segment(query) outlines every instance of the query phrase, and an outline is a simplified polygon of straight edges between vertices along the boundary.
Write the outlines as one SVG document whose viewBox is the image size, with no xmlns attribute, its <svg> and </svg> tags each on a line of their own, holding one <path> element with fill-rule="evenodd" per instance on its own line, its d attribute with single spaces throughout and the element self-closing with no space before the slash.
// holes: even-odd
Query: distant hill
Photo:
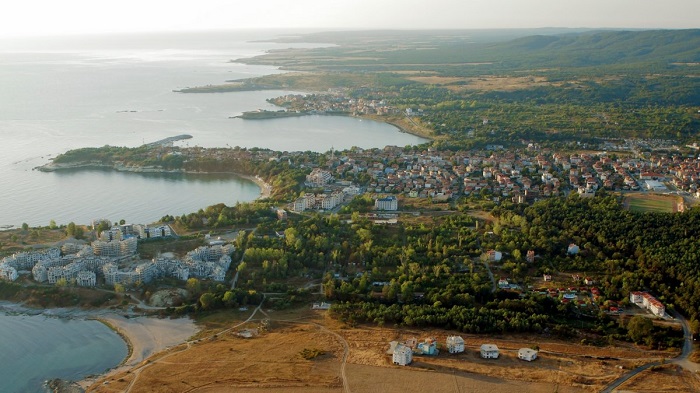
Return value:
<svg viewBox="0 0 700 393">
<path fill-rule="evenodd" d="M 700 29 L 688 30 L 621 31 L 592 32 L 577 34 L 551 35 L 538 35 L 515 39 L 508 42 L 485 45 L 477 51 L 485 59 L 507 61 L 519 64 L 566 67 L 585 67 L 603 65 L 646 63 L 666 64 L 679 63 L 700 63 Z"/>
</svg>

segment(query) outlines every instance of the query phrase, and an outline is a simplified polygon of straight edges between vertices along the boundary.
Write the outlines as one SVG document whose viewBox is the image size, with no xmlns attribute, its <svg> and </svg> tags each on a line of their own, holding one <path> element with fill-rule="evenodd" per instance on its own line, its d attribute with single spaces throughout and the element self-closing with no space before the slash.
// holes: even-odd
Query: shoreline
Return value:
<svg viewBox="0 0 700 393">
<path fill-rule="evenodd" d="M 128 370 L 136 366 L 155 354 L 162 352 L 172 347 L 181 345 L 201 330 L 190 317 L 175 318 L 161 318 L 150 316 L 130 316 L 129 312 L 118 310 L 102 309 L 88 310 L 77 308 L 34 309 L 15 302 L 0 301 L 0 311 L 9 315 L 44 315 L 48 317 L 63 319 L 79 319 L 98 322 L 103 324 L 120 337 L 126 345 L 128 351 L 126 357 L 118 364 L 98 374 L 87 375 L 80 380 L 75 381 L 59 380 L 51 380 L 54 391 L 67 393 L 82 392 L 98 381 L 120 372 Z"/>
<path fill-rule="evenodd" d="M 65 170 L 94 169 L 104 169 L 113 170 L 118 172 L 141 173 L 176 174 L 203 175 L 216 174 L 228 174 L 243 179 L 248 180 L 256 184 L 261 189 L 260 194 L 257 199 L 265 199 L 271 196 L 273 189 L 271 185 L 258 176 L 248 175 L 237 172 L 207 172 L 176 170 L 167 170 L 154 168 L 132 167 L 128 167 L 90 162 L 83 162 L 68 164 L 55 164 L 51 162 L 33 169 L 45 172 L 53 172 Z"/>
<path fill-rule="evenodd" d="M 188 317 L 174 319 L 143 316 L 127 318 L 117 313 L 112 313 L 95 318 L 120 336 L 124 340 L 130 352 L 121 363 L 102 373 L 88 376 L 78 381 L 72 381 L 71 385 L 78 387 L 83 391 L 99 381 L 121 372 L 129 370 L 156 354 L 175 346 L 183 344 L 201 329 Z"/>
</svg>

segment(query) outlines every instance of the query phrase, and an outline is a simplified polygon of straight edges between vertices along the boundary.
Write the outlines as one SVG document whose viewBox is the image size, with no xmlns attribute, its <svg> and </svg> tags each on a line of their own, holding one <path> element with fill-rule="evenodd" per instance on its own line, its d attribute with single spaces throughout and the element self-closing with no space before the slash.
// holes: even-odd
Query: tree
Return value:
<svg viewBox="0 0 700 393">
<path fill-rule="evenodd" d="M 49 225 L 49 229 L 55 229 L 57 228 L 57 224 L 56 224 L 55 220 L 51 219 Z"/>
<path fill-rule="evenodd" d="M 120 225 L 124 225 L 126 223 L 125 219 L 121 219 L 119 222 Z"/>
<path fill-rule="evenodd" d="M 115 283 L 114 286 L 114 291 L 118 293 L 123 293 L 125 292 L 125 288 L 124 285 L 117 283 Z"/>
<path fill-rule="evenodd" d="M 73 222 L 71 222 L 67 225 L 66 230 L 66 235 L 70 237 L 74 237 L 76 233 L 76 224 Z"/>
<path fill-rule="evenodd" d="M 636 343 L 640 342 L 648 337 L 650 337 L 653 329 L 653 323 L 650 319 L 643 316 L 638 315 L 631 318 L 627 325 L 628 334 L 631 339 Z"/>
<path fill-rule="evenodd" d="M 205 292 L 205 293 L 201 295 L 199 300 L 201 305 L 204 310 L 206 310 L 210 309 L 213 305 L 216 299 L 214 295 L 215 294 L 213 294 L 209 292 Z"/>
<path fill-rule="evenodd" d="M 29 225 L 25 222 L 24 224 L 23 222 L 21 227 L 23 231 L 27 231 L 29 229 Z"/>
<path fill-rule="evenodd" d="M 189 278 L 186 285 L 188 289 L 189 290 L 194 294 L 200 293 L 201 291 L 201 283 L 198 279 L 194 278 Z"/>
</svg>

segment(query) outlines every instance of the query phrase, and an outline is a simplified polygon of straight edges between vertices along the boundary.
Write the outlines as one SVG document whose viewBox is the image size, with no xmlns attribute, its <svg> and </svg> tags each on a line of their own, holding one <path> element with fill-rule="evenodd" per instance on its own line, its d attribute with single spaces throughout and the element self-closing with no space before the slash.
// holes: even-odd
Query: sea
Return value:
<svg viewBox="0 0 700 393">
<path fill-rule="evenodd" d="M 211 175 L 140 174 L 93 170 L 46 173 L 34 170 L 62 152 L 80 147 L 121 146 L 133 147 L 180 134 L 192 134 L 192 138 L 178 143 L 182 146 L 268 148 L 283 151 L 325 151 L 356 146 L 364 148 L 424 143 L 425 139 L 400 132 L 395 126 L 351 117 L 315 116 L 264 120 L 231 119 L 243 112 L 258 109 L 279 109 L 265 100 L 295 91 L 267 91 L 191 94 L 173 92 L 181 88 L 223 83 L 227 81 L 284 72 L 274 67 L 242 64 L 234 60 L 285 48 L 328 46 L 323 43 L 274 43 L 269 40 L 301 32 L 239 30 L 235 31 L 186 32 L 7 39 L 0 40 L 0 203 L 0 228 L 19 225 L 46 226 L 52 220 L 59 224 L 87 224 L 99 218 L 136 223 L 151 223 L 166 215 L 181 215 L 218 203 L 232 204 L 254 200 L 261 192 L 253 182 L 233 176 Z"/>
<path fill-rule="evenodd" d="M 139 174 L 100 170 L 79 170 L 45 173 L 33 169 L 70 149 L 108 145 L 134 147 L 176 135 L 189 134 L 194 138 L 180 142 L 180 146 L 268 148 L 283 151 L 324 151 L 358 147 L 366 148 L 423 143 L 427 140 L 400 132 L 396 127 L 382 123 L 340 116 L 312 116 L 258 121 L 229 118 L 254 109 L 278 109 L 265 100 L 294 91 L 261 91 L 202 94 L 181 94 L 173 90 L 283 72 L 273 67 L 241 64 L 232 60 L 258 55 L 273 50 L 294 47 L 320 47 L 325 43 L 280 44 L 269 41 L 302 31 L 241 31 L 179 32 L 91 36 L 0 39 L 0 227 L 46 226 L 50 222 L 87 224 L 98 218 L 148 224 L 167 214 L 182 215 L 218 203 L 233 204 L 257 199 L 261 189 L 251 181 L 230 175 Z M 127 349 L 122 339 L 98 321 L 0 313 L 0 392 L 37 392 L 45 380 L 56 378 L 76 380 L 115 366 L 125 358 Z"/>
<path fill-rule="evenodd" d="M 80 380 L 92 374 L 100 374 L 117 365 L 128 355 L 128 349 L 125 342 L 109 328 L 100 322 L 93 320 L 61 318 L 43 315 L 9 314 L 0 311 L 0 382 L 0 391 L 8 393 L 33 392 L 47 391 L 44 386 L 47 380 L 58 378 L 66 380 Z"/>
</svg>

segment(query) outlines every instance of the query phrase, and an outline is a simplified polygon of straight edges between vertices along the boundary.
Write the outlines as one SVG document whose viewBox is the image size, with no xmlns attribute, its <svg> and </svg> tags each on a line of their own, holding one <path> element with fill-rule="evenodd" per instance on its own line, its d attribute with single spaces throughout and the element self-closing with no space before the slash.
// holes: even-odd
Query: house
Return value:
<svg viewBox="0 0 700 393">
<path fill-rule="evenodd" d="M 447 343 L 448 352 L 451 353 L 460 353 L 464 352 L 464 341 L 462 337 L 460 336 L 448 336 L 446 345 Z"/>
<path fill-rule="evenodd" d="M 570 255 L 575 255 L 579 253 L 579 246 L 573 243 L 572 243 L 568 246 L 567 253 Z"/>
<path fill-rule="evenodd" d="M 535 259 L 535 254 L 534 250 L 529 250 L 526 255 L 526 261 L 529 263 L 533 263 Z"/>
<path fill-rule="evenodd" d="M 507 278 L 500 278 L 498 282 L 498 288 L 501 289 L 507 289 L 511 286 L 510 285 L 508 281 Z"/>
<path fill-rule="evenodd" d="M 439 350 L 437 348 L 437 340 L 434 338 L 428 338 L 423 341 L 417 344 L 417 353 L 419 354 L 432 356 L 436 356 L 439 354 Z"/>
<path fill-rule="evenodd" d="M 645 308 L 657 316 L 662 317 L 665 315 L 665 306 L 658 300 L 647 292 L 632 292 L 630 295 L 630 301 L 635 304 L 641 308 Z"/>
<path fill-rule="evenodd" d="M 393 353 L 392 358 L 394 364 L 399 365 L 405 366 L 411 363 L 412 361 L 413 352 L 411 348 L 403 344 L 398 343 L 394 349 Z"/>
<path fill-rule="evenodd" d="M 502 252 L 494 250 L 490 250 L 487 252 L 487 256 L 489 261 L 498 262 L 502 260 Z"/>
<path fill-rule="evenodd" d="M 527 361 L 532 361 L 536 359 L 537 357 L 538 351 L 534 350 L 530 348 L 520 348 L 518 352 L 518 358 Z"/>
<path fill-rule="evenodd" d="M 552 276 L 549 274 L 543 274 L 543 279 L 546 283 L 547 282 L 552 280 Z"/>
<path fill-rule="evenodd" d="M 482 358 L 487 359 L 494 359 L 498 358 L 499 354 L 499 350 L 497 346 L 493 344 L 482 344 L 480 348 L 480 354 Z"/>
</svg>

